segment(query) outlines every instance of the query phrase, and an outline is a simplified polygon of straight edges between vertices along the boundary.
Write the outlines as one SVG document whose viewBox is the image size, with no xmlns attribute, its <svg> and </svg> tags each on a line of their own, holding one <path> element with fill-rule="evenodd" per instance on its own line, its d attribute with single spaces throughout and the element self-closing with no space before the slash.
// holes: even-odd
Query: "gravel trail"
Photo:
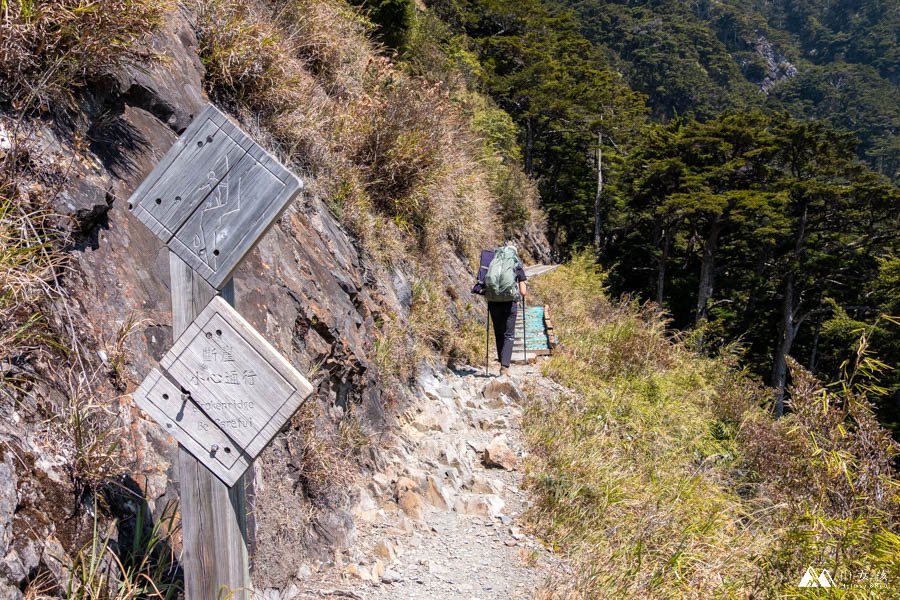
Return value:
<svg viewBox="0 0 900 600">
<path fill-rule="evenodd" d="M 535 365 L 513 365 L 509 377 L 485 377 L 482 371 L 470 370 L 420 376 L 421 399 L 401 419 L 405 440 L 387 466 L 360 483 L 353 515 L 358 528 L 354 553 L 331 566 L 306 573 L 290 595 L 273 595 L 271 599 L 354 598 L 369 600 L 513 600 L 533 598 L 539 586 L 567 573 L 567 567 L 550 551 L 526 532 L 521 515 L 529 504 L 527 493 L 521 489 L 524 452 L 520 427 L 523 386 L 543 382 Z"/>
</svg>

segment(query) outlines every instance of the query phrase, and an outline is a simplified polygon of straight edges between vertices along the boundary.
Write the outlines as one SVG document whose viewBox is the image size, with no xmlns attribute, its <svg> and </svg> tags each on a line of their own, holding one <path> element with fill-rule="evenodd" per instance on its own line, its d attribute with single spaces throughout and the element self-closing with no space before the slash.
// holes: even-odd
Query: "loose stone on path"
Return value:
<svg viewBox="0 0 900 600">
<path fill-rule="evenodd" d="M 419 403 L 405 412 L 401 424 L 407 441 L 385 465 L 360 484 L 357 503 L 352 512 L 358 528 L 357 548 L 348 551 L 345 566 L 326 568 L 303 581 L 297 599 L 316 598 L 315 589 L 339 589 L 369 600 L 490 600 L 511 600 L 531 598 L 534 591 L 560 563 L 556 556 L 527 534 L 521 515 L 527 503 L 519 469 L 524 454 L 520 425 L 524 396 L 520 386 L 536 372 L 532 367 L 512 366 L 510 377 L 486 377 L 474 370 L 446 374 L 427 373 L 418 379 L 422 392 Z"/>
</svg>

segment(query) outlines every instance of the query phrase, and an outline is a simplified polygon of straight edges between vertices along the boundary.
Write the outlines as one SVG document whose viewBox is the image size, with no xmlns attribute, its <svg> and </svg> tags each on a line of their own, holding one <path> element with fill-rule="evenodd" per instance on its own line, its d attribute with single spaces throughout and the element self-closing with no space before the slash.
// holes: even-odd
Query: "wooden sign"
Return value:
<svg viewBox="0 0 900 600">
<path fill-rule="evenodd" d="M 134 395 L 135 401 L 201 462 L 230 487 L 237 480 L 312 392 L 312 385 L 221 297 L 215 297 L 179 337 L 172 348 L 162 359 L 161 366 L 175 383 L 155 371 L 146 378 Z"/>
<path fill-rule="evenodd" d="M 154 368 L 134 394 L 135 402 L 196 458 L 219 477 L 228 487 L 232 486 L 249 467 L 252 461 L 245 453 L 237 450 L 238 446 L 213 420 L 197 407 L 189 395 Z"/>
<path fill-rule="evenodd" d="M 221 289 L 240 262 L 298 194 L 303 183 L 215 108 L 211 104 L 194 120 L 150 174 L 132 194 L 129 204 L 135 215 L 180 257 L 216 289 Z"/>
</svg>

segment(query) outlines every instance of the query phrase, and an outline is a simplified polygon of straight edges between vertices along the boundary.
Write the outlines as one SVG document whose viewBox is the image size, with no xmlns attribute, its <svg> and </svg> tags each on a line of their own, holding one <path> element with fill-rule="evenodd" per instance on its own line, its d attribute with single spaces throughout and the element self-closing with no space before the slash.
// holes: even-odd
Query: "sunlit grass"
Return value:
<svg viewBox="0 0 900 600">
<path fill-rule="evenodd" d="M 767 392 L 736 368 L 733 356 L 700 357 L 670 338 L 658 310 L 627 301 L 613 304 L 604 297 L 602 274 L 587 256 L 576 257 L 571 263 L 533 282 L 534 292 L 551 300 L 561 347 L 543 366 L 543 373 L 566 387 L 567 392 L 533 391 L 523 421 L 531 453 L 526 479 L 536 501 L 528 516 L 535 531 L 576 566 L 577 577 L 567 585 L 547 585 L 538 596 L 545 598 L 746 598 L 799 593 L 795 586 L 809 562 L 842 575 L 853 569 L 883 570 L 892 581 L 898 581 L 897 530 L 896 474 L 889 467 L 894 446 L 867 409 L 845 392 L 822 405 L 825 392 L 796 370 L 792 414 L 776 423 L 766 410 Z M 839 407 L 854 406 L 848 414 Z"/>
</svg>

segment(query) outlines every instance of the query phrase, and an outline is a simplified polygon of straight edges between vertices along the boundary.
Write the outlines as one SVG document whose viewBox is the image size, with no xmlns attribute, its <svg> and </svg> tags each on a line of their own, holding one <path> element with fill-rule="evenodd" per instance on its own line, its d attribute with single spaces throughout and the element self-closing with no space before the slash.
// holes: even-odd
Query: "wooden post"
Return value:
<svg viewBox="0 0 900 600">
<path fill-rule="evenodd" d="M 248 599 L 251 593 L 249 562 L 252 532 L 248 534 L 246 502 L 249 469 L 253 461 L 313 390 L 308 381 L 234 310 L 232 272 L 299 193 L 303 183 L 211 104 L 197 117 L 130 197 L 129 208 L 169 248 L 174 344 L 159 364 L 163 372 L 154 368 L 134 394 L 135 401 L 179 441 L 179 481 L 182 505 L 183 563 L 187 600 Z M 218 327 L 200 331 L 214 320 Z M 221 289 L 222 299 L 214 298 Z"/>
<path fill-rule="evenodd" d="M 183 447 L 179 445 L 179 478 L 181 505 L 183 545 L 182 565 L 184 573 L 186 598 L 190 600 L 245 600 L 250 597 L 251 583 L 249 571 L 249 542 L 247 529 L 245 475 L 230 489 Z M 174 339 L 178 337 L 216 294 L 215 290 L 186 263 L 170 251 L 170 272 Z M 233 282 L 229 281 L 222 290 L 222 296 L 234 306 Z"/>
</svg>

